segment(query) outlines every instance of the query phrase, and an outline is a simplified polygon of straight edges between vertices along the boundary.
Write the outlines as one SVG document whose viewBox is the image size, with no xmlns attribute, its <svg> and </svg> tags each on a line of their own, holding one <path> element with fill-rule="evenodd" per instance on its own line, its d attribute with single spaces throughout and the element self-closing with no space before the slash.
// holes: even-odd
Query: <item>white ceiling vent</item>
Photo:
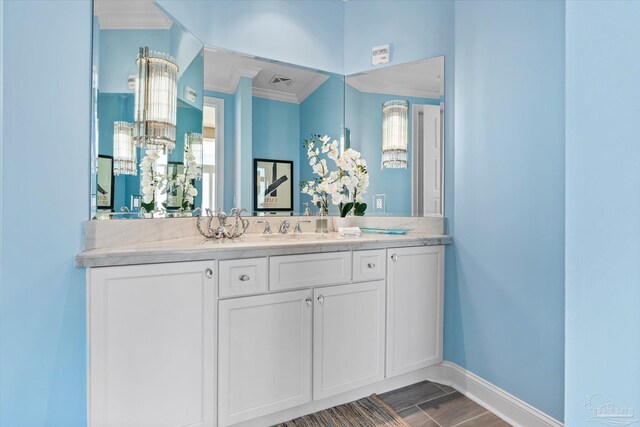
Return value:
<svg viewBox="0 0 640 427">
<path fill-rule="evenodd" d="M 295 79 L 294 79 L 279 75 L 275 75 L 269 80 L 268 84 L 275 87 L 282 88 L 286 88 L 291 86 L 295 81 Z"/>
</svg>

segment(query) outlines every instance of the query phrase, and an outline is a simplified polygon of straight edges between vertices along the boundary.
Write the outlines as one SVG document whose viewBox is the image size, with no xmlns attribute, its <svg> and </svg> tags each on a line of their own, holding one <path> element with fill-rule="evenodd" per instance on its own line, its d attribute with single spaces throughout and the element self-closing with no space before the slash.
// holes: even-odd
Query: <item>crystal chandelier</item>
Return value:
<svg viewBox="0 0 640 427">
<path fill-rule="evenodd" d="M 122 121 L 115 121 L 113 135 L 113 175 L 137 175 L 137 165 L 136 146 L 133 137 L 133 124 Z"/>
<path fill-rule="evenodd" d="M 175 148 L 176 140 L 177 79 L 178 67 L 170 56 L 159 52 L 149 51 L 148 47 L 140 48 L 140 51 L 136 62 L 138 69 L 135 97 L 135 111 L 134 142 L 141 147 L 156 148 L 170 153 Z"/>
<path fill-rule="evenodd" d="M 382 168 L 407 168 L 408 150 L 408 101 L 402 100 L 391 100 L 383 104 L 382 113 Z"/>
<path fill-rule="evenodd" d="M 196 179 L 200 180 L 202 177 L 203 151 L 203 135 L 200 133 L 191 132 L 187 132 L 185 135 L 185 151 L 190 151 L 195 158 L 197 164 L 197 168 Z"/>
</svg>

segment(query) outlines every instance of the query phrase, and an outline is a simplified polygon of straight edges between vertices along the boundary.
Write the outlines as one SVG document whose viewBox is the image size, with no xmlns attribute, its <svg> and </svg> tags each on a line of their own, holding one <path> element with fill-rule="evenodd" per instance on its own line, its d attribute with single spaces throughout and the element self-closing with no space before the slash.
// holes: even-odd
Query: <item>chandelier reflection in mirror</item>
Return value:
<svg viewBox="0 0 640 427">
<path fill-rule="evenodd" d="M 189 150 L 195 158 L 195 162 L 197 163 L 197 171 L 195 179 L 200 180 L 202 179 L 203 155 L 203 136 L 201 133 L 191 132 L 187 132 L 185 135 L 185 151 Z M 186 163 L 186 156 L 185 161 Z"/>
<path fill-rule="evenodd" d="M 133 139 L 133 124 L 122 121 L 114 121 L 113 142 L 113 174 L 117 176 L 120 175 L 137 175 L 137 165 L 136 146 Z"/>
<path fill-rule="evenodd" d="M 138 146 L 156 148 L 170 153 L 175 148 L 176 142 L 177 85 L 177 77 L 178 67 L 171 57 L 160 52 L 150 51 L 148 47 L 141 48 L 136 62 L 138 69 L 135 96 L 135 114 L 134 141 Z"/>
<path fill-rule="evenodd" d="M 407 168 L 408 150 L 408 101 L 402 100 L 392 100 L 384 103 L 382 110 L 382 169 L 389 168 Z"/>
</svg>

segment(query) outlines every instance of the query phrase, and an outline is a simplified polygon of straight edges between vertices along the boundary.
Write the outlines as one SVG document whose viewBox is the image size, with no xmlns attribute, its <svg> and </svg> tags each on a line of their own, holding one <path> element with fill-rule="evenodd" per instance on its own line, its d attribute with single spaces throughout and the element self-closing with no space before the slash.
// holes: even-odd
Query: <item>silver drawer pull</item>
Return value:
<svg viewBox="0 0 640 427">
<path fill-rule="evenodd" d="M 372 269 L 376 267 L 377 266 L 373 263 L 368 263 L 367 266 L 368 268 Z"/>
<path fill-rule="evenodd" d="M 213 273 L 212 269 L 208 268 L 205 270 L 205 274 L 208 279 L 211 279 L 213 277 Z"/>
<path fill-rule="evenodd" d="M 239 278 L 240 281 L 246 281 L 250 280 L 250 277 L 248 275 L 244 274 L 242 275 L 240 275 Z"/>
<path fill-rule="evenodd" d="M 395 262 L 397 262 L 398 258 L 398 255 L 397 254 L 393 254 L 391 257 L 391 260 Z"/>
<path fill-rule="evenodd" d="M 307 297 L 305 301 L 309 307 L 310 306 L 312 305 L 312 298 L 308 297 L 308 299 Z"/>
<path fill-rule="evenodd" d="M 322 305 L 324 302 L 324 298 L 321 294 L 320 296 L 318 296 L 317 300 L 320 305 Z"/>
</svg>

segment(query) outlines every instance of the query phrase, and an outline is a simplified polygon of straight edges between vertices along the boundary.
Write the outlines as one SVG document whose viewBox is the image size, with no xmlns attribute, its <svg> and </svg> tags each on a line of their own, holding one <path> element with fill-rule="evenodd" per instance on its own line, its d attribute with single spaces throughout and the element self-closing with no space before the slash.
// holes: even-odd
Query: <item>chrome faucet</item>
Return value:
<svg viewBox="0 0 640 427">
<path fill-rule="evenodd" d="M 290 225 L 289 220 L 285 219 L 284 219 L 280 225 L 278 230 L 279 234 L 287 234 L 289 227 L 290 229 Z"/>
<path fill-rule="evenodd" d="M 298 220 L 293 232 L 294 234 L 298 234 L 302 233 L 301 227 L 300 224 L 303 223 L 311 223 L 311 221 L 309 220 Z"/>
<path fill-rule="evenodd" d="M 265 224 L 263 234 L 267 235 L 272 233 L 268 220 L 259 220 L 254 223 L 261 224 Z"/>
</svg>

